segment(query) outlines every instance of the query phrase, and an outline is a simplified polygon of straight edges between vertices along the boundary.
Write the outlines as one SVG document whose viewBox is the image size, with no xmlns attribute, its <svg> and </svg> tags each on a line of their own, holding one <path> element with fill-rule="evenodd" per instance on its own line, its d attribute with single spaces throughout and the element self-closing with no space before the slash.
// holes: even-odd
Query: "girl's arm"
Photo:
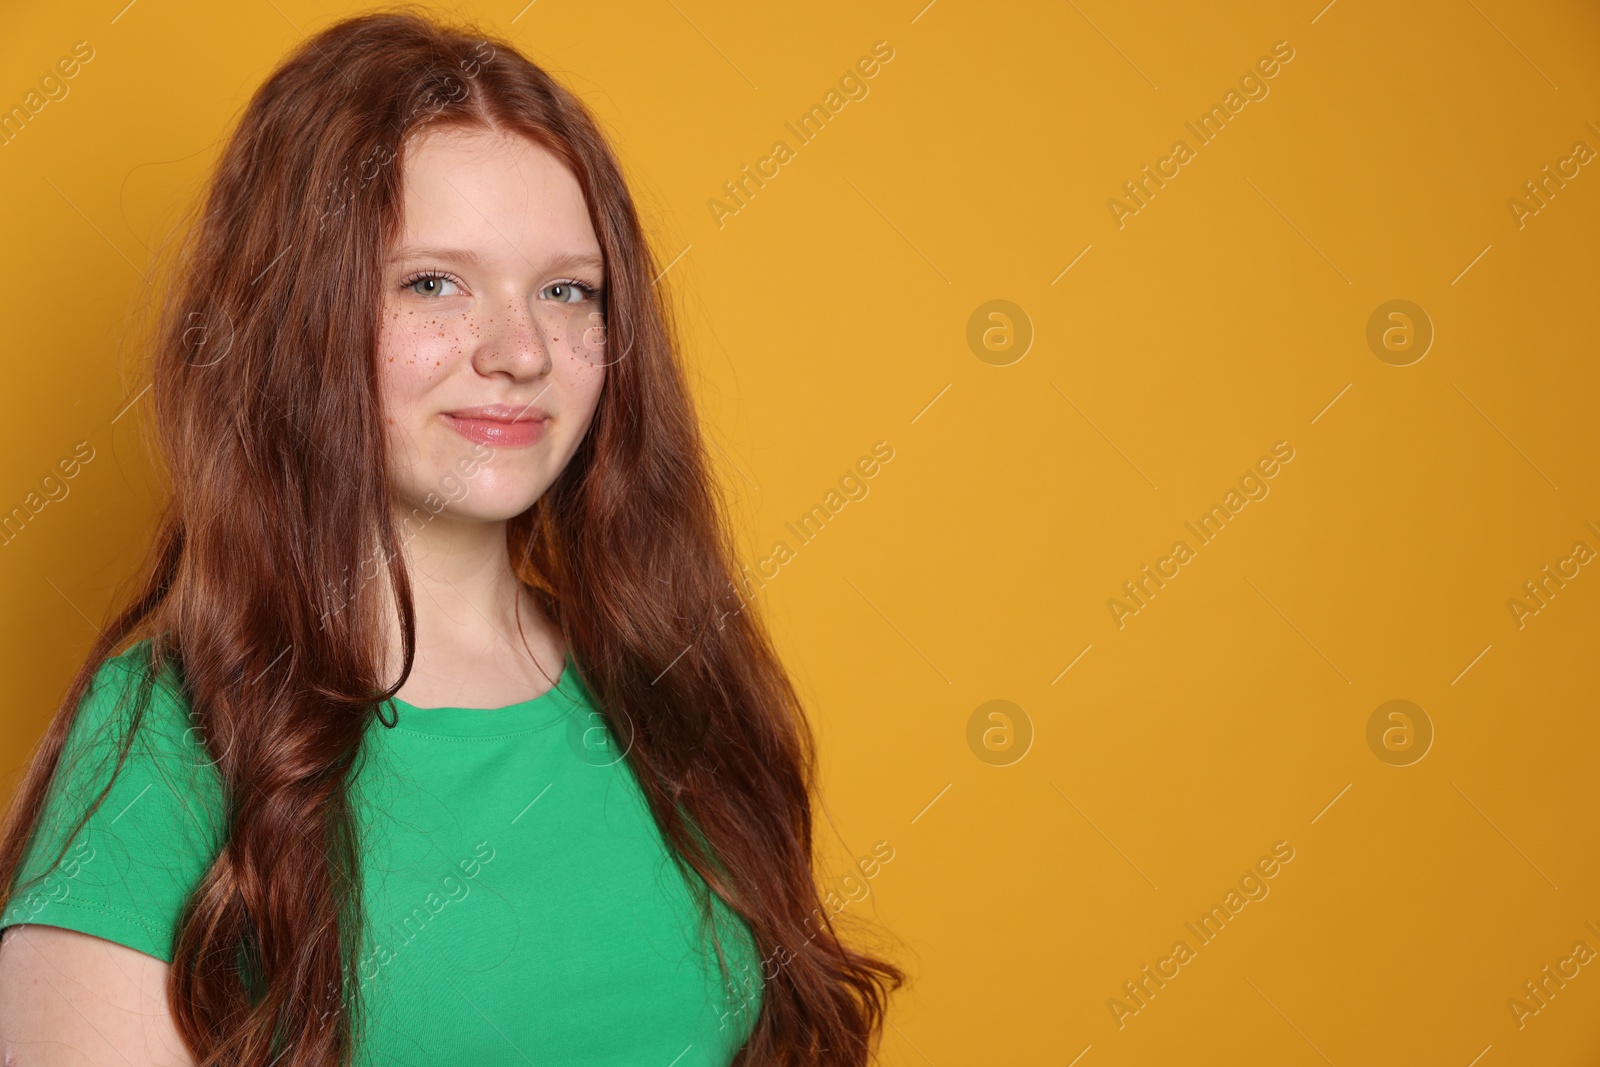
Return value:
<svg viewBox="0 0 1600 1067">
<path fill-rule="evenodd" d="M 169 965 L 154 957 L 104 939 L 61 928 L 36 924 L 9 926 L 0 937 L 0 1064 L 22 1067 L 87 1067 L 92 1064 L 122 1067 L 193 1067 L 193 1062 L 171 1021 L 165 989 Z"/>
</svg>

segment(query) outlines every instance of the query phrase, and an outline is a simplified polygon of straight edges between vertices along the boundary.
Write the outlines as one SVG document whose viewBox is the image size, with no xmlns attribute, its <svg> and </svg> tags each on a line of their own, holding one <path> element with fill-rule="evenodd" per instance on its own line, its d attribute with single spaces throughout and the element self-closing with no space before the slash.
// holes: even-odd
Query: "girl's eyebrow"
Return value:
<svg viewBox="0 0 1600 1067">
<path fill-rule="evenodd" d="M 476 265 L 480 258 L 471 249 L 453 249 L 419 246 L 410 246 L 398 250 L 390 256 L 391 261 L 398 261 L 416 258 L 431 259 L 444 259 Z"/>
<path fill-rule="evenodd" d="M 549 268 L 554 269 L 560 268 L 569 269 L 580 267 L 588 267 L 598 271 L 602 270 L 604 266 L 603 258 L 597 254 L 570 252 L 552 257 L 548 262 Z"/>
</svg>

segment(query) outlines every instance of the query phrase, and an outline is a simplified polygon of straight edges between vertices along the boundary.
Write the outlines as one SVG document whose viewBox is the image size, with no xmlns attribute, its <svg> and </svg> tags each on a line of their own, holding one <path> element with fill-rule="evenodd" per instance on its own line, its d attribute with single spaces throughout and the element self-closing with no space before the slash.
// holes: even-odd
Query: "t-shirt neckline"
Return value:
<svg viewBox="0 0 1600 1067">
<path fill-rule="evenodd" d="M 573 657 L 569 650 L 555 685 L 537 696 L 498 708 L 473 708 L 452 706 L 420 707 L 394 696 L 389 702 L 399 720 L 392 732 L 449 737 L 485 737 L 520 733 L 544 728 L 563 720 L 581 701 L 581 687 Z"/>
</svg>

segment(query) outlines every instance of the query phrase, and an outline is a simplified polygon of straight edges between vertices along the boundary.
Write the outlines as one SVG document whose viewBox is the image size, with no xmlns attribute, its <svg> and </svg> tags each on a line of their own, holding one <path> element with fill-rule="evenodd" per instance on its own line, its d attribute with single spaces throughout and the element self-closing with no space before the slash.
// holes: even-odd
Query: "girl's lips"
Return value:
<svg viewBox="0 0 1600 1067">
<path fill-rule="evenodd" d="M 446 424 L 467 439 L 492 446 L 516 448 L 529 446 L 539 441 L 544 435 L 548 419 L 544 418 L 511 420 L 446 414 L 440 415 Z"/>
</svg>

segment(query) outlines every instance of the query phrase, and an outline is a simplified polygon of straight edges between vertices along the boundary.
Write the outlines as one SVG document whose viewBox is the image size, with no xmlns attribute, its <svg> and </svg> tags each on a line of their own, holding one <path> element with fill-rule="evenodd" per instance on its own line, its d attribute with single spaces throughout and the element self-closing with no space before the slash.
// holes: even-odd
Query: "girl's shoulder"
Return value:
<svg viewBox="0 0 1600 1067">
<path fill-rule="evenodd" d="M 144 638 L 100 663 L 84 691 L 72 719 L 57 776 L 81 770 L 81 761 L 110 749 L 120 749 L 130 731 L 134 733 L 127 760 L 163 760 L 182 756 L 182 763 L 210 763 L 190 709 L 178 666 L 170 658 L 157 669 L 152 639 Z"/>
<path fill-rule="evenodd" d="M 176 671 L 169 662 L 154 670 L 148 640 L 102 662 L 78 703 L 43 806 L 33 826 L 23 863 L 0 924 L 39 922 L 104 937 L 170 962 L 175 922 L 185 901 L 221 848 L 225 827 L 222 782 L 198 728 L 191 722 Z"/>
<path fill-rule="evenodd" d="M 133 688 L 149 683 L 153 690 L 152 695 L 165 709 L 177 707 L 187 711 L 187 701 L 184 695 L 179 668 L 174 660 L 168 657 L 157 670 L 155 663 L 155 644 L 153 638 L 145 637 L 136 641 L 119 653 L 107 657 L 97 669 L 91 684 L 91 692 L 112 691 L 125 698 Z"/>
</svg>

